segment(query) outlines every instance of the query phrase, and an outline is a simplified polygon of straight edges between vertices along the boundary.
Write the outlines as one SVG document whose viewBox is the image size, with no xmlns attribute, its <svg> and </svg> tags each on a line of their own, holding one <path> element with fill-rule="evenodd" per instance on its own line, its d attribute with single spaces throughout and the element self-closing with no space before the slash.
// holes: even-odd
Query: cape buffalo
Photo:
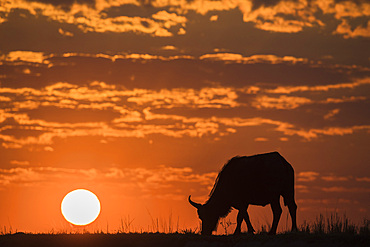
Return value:
<svg viewBox="0 0 370 247">
<path fill-rule="evenodd" d="M 296 219 L 296 213 L 297 207 L 294 196 L 294 170 L 290 164 L 277 152 L 273 152 L 253 156 L 235 157 L 227 162 L 217 176 L 214 186 L 210 193 L 209 198 L 205 204 L 194 203 L 189 196 L 189 203 L 197 209 L 198 215 L 202 222 L 202 227 L 201 234 L 210 236 L 215 229 L 220 217 L 226 216 L 232 208 L 239 210 L 237 217 L 237 224 L 234 235 L 241 233 L 241 225 L 243 220 L 246 222 L 249 233 L 253 233 L 254 230 L 249 219 L 247 209 L 250 204 L 264 206 L 270 203 L 273 214 L 273 221 L 269 234 L 276 234 L 278 224 L 282 211 L 280 204 L 280 195 L 284 200 L 284 204 L 288 207 L 292 222 L 292 231 L 297 230 Z"/>
</svg>

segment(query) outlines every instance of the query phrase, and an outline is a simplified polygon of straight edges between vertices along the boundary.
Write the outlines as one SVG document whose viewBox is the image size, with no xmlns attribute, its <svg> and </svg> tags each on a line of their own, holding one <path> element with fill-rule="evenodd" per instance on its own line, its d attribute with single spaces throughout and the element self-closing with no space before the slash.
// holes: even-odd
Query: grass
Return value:
<svg viewBox="0 0 370 247">
<path fill-rule="evenodd" d="M 134 229 L 132 229 L 132 225 L 134 221 L 134 219 L 131 219 L 129 215 L 128 216 L 123 218 L 123 220 L 121 217 L 120 224 L 121 222 L 120 229 L 119 228 L 118 233 L 132 233 L 130 232 Z"/>
<path fill-rule="evenodd" d="M 201 225 L 195 228 L 190 228 L 180 229 L 179 224 L 179 217 L 177 217 L 175 221 L 171 212 L 167 218 L 155 218 L 149 213 L 151 220 L 151 225 L 147 226 L 147 231 L 141 228 L 139 231 L 134 226 L 135 219 L 131 219 L 129 215 L 121 219 L 119 229 L 114 232 L 109 231 L 109 227 L 107 223 L 106 229 L 95 230 L 91 232 L 82 227 L 77 228 L 73 231 L 57 231 L 53 229 L 47 233 L 50 234 L 109 234 L 152 233 L 159 233 L 170 234 L 174 233 L 183 234 L 200 234 Z M 362 223 L 357 225 L 352 222 L 347 216 L 346 214 L 341 215 L 337 212 L 333 212 L 325 215 L 319 214 L 312 223 L 305 221 L 298 227 L 300 234 L 340 234 L 363 235 L 370 235 L 370 219 L 363 219 Z M 228 235 L 233 233 L 231 228 L 237 223 L 231 221 L 228 217 L 220 219 L 218 228 L 221 228 L 222 235 Z M 0 235 L 9 235 L 18 233 L 18 230 L 13 230 L 12 226 L 3 226 L 0 230 Z M 257 234 L 266 234 L 269 230 L 270 226 L 267 224 L 262 224 L 260 228 L 257 230 Z M 286 231 L 278 234 L 286 234 L 290 231 Z"/>
<path fill-rule="evenodd" d="M 300 231 L 305 233 L 322 234 L 369 234 L 369 228 L 370 226 L 368 218 L 363 220 L 363 224 L 359 225 L 352 223 L 350 219 L 345 215 L 347 214 L 340 215 L 336 212 L 326 216 L 322 215 L 324 214 L 319 214 L 314 222 L 308 224 L 305 220 L 300 227 Z"/>
<path fill-rule="evenodd" d="M 5 235 L 14 233 L 12 228 L 11 226 L 9 227 L 3 226 L 2 230 L 1 228 L 0 231 L 0 235 Z M 15 232 L 17 232 L 16 230 Z"/>
<path fill-rule="evenodd" d="M 148 227 L 148 231 L 135 231 L 133 224 L 135 220 L 128 216 L 121 219 L 121 225 L 119 230 L 113 233 L 108 233 L 108 225 L 106 232 L 102 230 L 97 230 L 91 233 L 82 229 L 72 233 L 52 231 L 46 234 L 36 234 L 22 233 L 15 231 L 10 227 L 3 227 L 0 231 L 0 246 L 85 246 L 104 246 L 108 247 L 115 246 L 185 246 L 189 247 L 196 246 L 263 246 L 309 246 L 369 246 L 370 240 L 370 220 L 364 219 L 362 223 L 357 225 L 351 222 L 345 214 L 340 215 L 336 212 L 327 215 L 319 214 L 313 222 L 304 222 L 299 227 L 299 232 L 283 232 L 273 236 L 267 235 L 268 227 L 263 224 L 254 236 L 244 233 L 238 236 L 233 236 L 231 229 L 234 223 L 227 219 L 221 219 L 219 226 L 222 230 L 224 235 L 204 236 L 199 235 L 200 226 L 193 229 L 179 229 L 179 219 L 174 220 L 172 214 L 166 218 L 151 218 L 152 225 Z"/>
</svg>

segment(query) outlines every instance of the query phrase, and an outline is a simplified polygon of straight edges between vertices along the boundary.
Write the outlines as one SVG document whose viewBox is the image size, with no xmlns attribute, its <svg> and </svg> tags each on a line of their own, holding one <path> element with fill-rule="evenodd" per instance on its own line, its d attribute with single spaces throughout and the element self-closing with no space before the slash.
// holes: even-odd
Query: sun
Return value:
<svg viewBox="0 0 370 247">
<path fill-rule="evenodd" d="M 61 205 L 61 210 L 62 214 L 66 220 L 74 225 L 83 226 L 91 223 L 99 216 L 101 207 L 100 202 L 98 198 L 95 194 L 88 190 L 84 189 L 77 189 L 68 193 L 63 199 Z"/>
</svg>

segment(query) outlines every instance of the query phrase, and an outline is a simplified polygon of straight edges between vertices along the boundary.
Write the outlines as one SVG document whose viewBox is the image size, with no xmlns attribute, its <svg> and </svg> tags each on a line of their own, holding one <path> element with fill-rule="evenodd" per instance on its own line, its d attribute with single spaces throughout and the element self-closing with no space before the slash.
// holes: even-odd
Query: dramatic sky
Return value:
<svg viewBox="0 0 370 247">
<path fill-rule="evenodd" d="M 358 0 L 76 0 L 0 0 L 0 227 L 20 231 L 45 232 L 71 229 L 60 214 L 60 203 L 65 194 L 76 188 L 86 188 L 96 193 L 102 204 L 102 213 L 91 229 L 117 230 L 123 222 L 131 221 L 138 231 L 154 229 L 158 218 L 160 228 L 172 223 L 182 229 L 198 227 L 197 211 L 186 202 L 190 193 L 195 201 L 205 202 L 221 166 L 234 156 L 278 151 L 294 166 L 296 178 L 296 198 L 298 206 L 298 222 L 314 220 L 316 215 L 333 212 L 346 213 L 354 222 L 370 216 L 370 134 L 370 3 Z M 272 216 L 269 208 L 250 207 L 252 225 L 271 224 Z M 280 230 L 287 229 L 287 211 L 284 207 Z M 233 214 L 229 220 L 236 222 Z"/>
</svg>

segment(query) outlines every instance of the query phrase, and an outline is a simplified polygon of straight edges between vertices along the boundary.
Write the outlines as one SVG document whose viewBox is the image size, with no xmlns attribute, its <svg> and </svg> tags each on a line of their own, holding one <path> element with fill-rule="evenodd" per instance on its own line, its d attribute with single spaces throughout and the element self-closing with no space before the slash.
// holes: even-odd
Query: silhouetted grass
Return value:
<svg viewBox="0 0 370 247">
<path fill-rule="evenodd" d="M 162 218 L 154 217 L 152 216 L 149 210 L 147 210 L 149 215 L 151 219 L 151 226 L 148 226 L 148 231 L 146 232 L 159 233 L 172 233 L 176 232 L 176 233 L 180 231 L 179 226 L 179 216 L 174 222 L 172 213 L 171 211 L 168 217 L 169 218 L 160 217 Z M 141 232 L 143 232 L 142 229 Z"/>
<path fill-rule="evenodd" d="M 129 215 L 127 217 L 121 218 L 120 223 L 121 223 L 120 228 L 118 231 L 118 233 L 132 233 L 130 232 L 134 229 L 132 229 L 132 225 L 134 221 L 134 219 L 131 219 Z"/>
<path fill-rule="evenodd" d="M 108 233 L 101 230 L 97 230 L 91 233 L 83 229 L 73 232 L 59 231 L 51 231 L 47 234 L 35 234 L 14 232 L 11 227 L 4 227 L 0 231 L 0 246 L 4 247 L 11 246 L 66 246 L 70 247 L 75 246 L 103 246 L 107 247 L 120 246 L 159 246 L 163 247 L 172 246 L 218 246 L 222 247 L 237 246 L 241 247 L 248 246 L 325 246 L 369 246 L 370 240 L 370 221 L 365 218 L 361 224 L 356 225 L 350 221 L 346 215 L 340 215 L 335 212 L 327 215 L 319 214 L 313 222 L 304 222 L 299 228 L 299 232 L 286 232 L 280 233 L 275 236 L 271 236 L 267 234 L 268 227 L 263 225 L 256 235 L 252 235 L 245 233 L 235 236 L 225 234 L 232 234 L 231 227 L 234 223 L 227 219 L 222 219 L 220 223 L 225 235 L 203 236 L 199 235 L 199 227 L 183 229 L 179 229 L 179 219 L 174 221 L 171 214 L 167 219 L 152 218 L 152 226 L 148 227 L 148 231 L 139 230 L 140 232 L 134 231 L 133 223 L 135 221 L 128 216 L 121 220 L 121 229 L 113 233 Z"/>
<path fill-rule="evenodd" d="M 340 215 L 336 212 L 326 216 L 322 215 L 324 214 L 319 214 L 314 222 L 310 223 L 304 222 L 300 227 L 300 231 L 307 233 L 320 234 L 364 234 L 369 233 L 369 220 L 365 219 L 362 225 L 357 226 L 345 215 L 347 214 Z"/>
<path fill-rule="evenodd" d="M 0 235 L 12 234 L 13 232 L 11 225 L 10 227 L 4 226 L 0 229 Z"/>
</svg>

